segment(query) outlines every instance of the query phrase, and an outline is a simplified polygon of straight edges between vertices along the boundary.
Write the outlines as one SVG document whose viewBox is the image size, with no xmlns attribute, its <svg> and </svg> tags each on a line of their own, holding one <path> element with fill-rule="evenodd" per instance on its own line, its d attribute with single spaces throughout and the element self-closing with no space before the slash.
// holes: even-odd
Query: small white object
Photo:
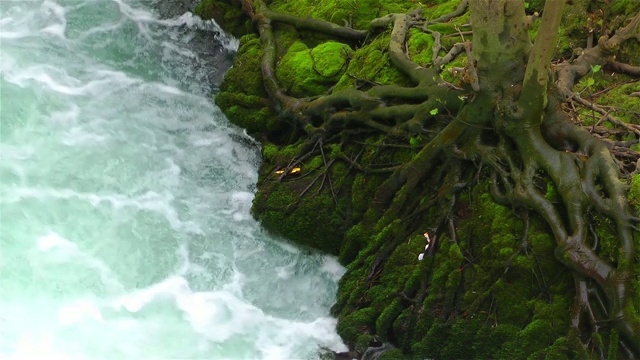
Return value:
<svg viewBox="0 0 640 360">
<path fill-rule="evenodd" d="M 424 258 L 424 253 L 420 253 L 418 256 L 418 261 L 422 261 Z"/>
<path fill-rule="evenodd" d="M 431 244 L 427 244 L 424 249 L 425 251 L 425 253 L 428 249 L 430 245 Z"/>
</svg>

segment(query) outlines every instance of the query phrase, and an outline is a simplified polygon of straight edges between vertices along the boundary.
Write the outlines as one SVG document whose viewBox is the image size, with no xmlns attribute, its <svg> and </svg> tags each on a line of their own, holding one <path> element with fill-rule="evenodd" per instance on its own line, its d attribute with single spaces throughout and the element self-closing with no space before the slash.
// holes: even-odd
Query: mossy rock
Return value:
<svg viewBox="0 0 640 360">
<path fill-rule="evenodd" d="M 265 99 L 267 96 L 263 83 L 263 79 L 261 69 L 261 62 L 263 51 L 259 37 L 253 33 L 240 38 L 239 48 L 234 61 L 234 65 L 227 73 L 220 87 L 221 92 L 241 92 L 250 95 L 258 96 Z"/>
<path fill-rule="evenodd" d="M 251 30 L 249 21 L 242 13 L 241 8 L 231 1 L 217 0 L 201 0 L 195 8 L 194 13 L 204 20 L 208 20 L 212 19 L 223 29 L 236 37 L 240 37 L 250 32 Z"/>
<path fill-rule="evenodd" d="M 372 0 L 327 0 L 320 2 L 312 0 L 286 1 L 288 0 L 275 0 L 270 5 L 271 9 L 288 13 L 303 17 L 310 17 L 329 21 L 341 25 L 348 24 L 356 29 L 367 29 L 371 20 L 375 18 L 383 16 L 390 13 L 404 13 L 416 7 L 414 3 L 404 0 L 390 0 L 386 1 Z"/>
<path fill-rule="evenodd" d="M 311 49 L 301 41 L 294 42 L 276 67 L 276 75 L 279 82 L 288 90 L 290 95 L 297 97 L 308 97 L 322 94 L 338 81 L 347 68 L 349 59 L 353 52 L 348 45 L 334 41 L 328 41 Z"/>
<path fill-rule="evenodd" d="M 339 80 L 335 86 L 335 90 L 354 87 L 354 79 L 362 80 L 375 83 L 388 84 L 411 85 L 410 81 L 407 77 L 391 64 L 390 58 L 388 52 L 388 46 L 390 39 L 390 32 L 379 36 L 375 39 L 367 46 L 357 49 L 354 53 L 346 72 Z"/>
<path fill-rule="evenodd" d="M 246 129 L 250 134 L 276 132 L 281 129 L 283 125 L 276 115 L 264 89 L 261 67 L 262 46 L 258 37 L 252 34 L 250 35 L 242 36 L 234 65 L 227 73 L 220 87 L 220 93 L 215 96 L 215 102 L 231 122 Z"/>
<path fill-rule="evenodd" d="M 376 315 L 374 310 L 370 308 L 365 308 L 352 312 L 345 316 L 340 317 L 337 326 L 337 330 L 343 339 L 344 340 L 350 343 L 355 343 L 356 341 L 362 333 L 372 333 L 375 326 L 375 317 Z M 370 338 L 360 338 L 359 342 L 365 348 L 369 346 L 369 343 L 366 343 L 366 340 L 370 340 Z"/>
<path fill-rule="evenodd" d="M 331 254 L 338 255 L 345 231 L 345 220 L 330 194 L 299 196 L 309 182 L 297 181 L 291 182 L 274 182 L 266 188 L 260 188 L 254 202 L 253 211 L 266 229 L 300 244 L 314 248 Z"/>
</svg>

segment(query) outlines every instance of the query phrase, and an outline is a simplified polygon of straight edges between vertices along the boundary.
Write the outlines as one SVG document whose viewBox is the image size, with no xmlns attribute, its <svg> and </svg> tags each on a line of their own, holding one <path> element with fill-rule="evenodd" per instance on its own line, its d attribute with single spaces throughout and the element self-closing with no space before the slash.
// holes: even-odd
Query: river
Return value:
<svg viewBox="0 0 640 360">
<path fill-rule="evenodd" d="M 238 46 L 238 40 L 224 34 L 214 22 L 204 22 L 188 13 L 162 19 L 150 1 L 121 0 L 0 1 L 0 359 L 315 359 L 320 349 L 346 350 L 335 330 L 336 321 L 329 314 L 343 269 L 333 257 L 299 249 L 264 232 L 250 214 L 260 158 L 258 145 L 240 129 L 230 124 L 211 99 Z"/>
</svg>

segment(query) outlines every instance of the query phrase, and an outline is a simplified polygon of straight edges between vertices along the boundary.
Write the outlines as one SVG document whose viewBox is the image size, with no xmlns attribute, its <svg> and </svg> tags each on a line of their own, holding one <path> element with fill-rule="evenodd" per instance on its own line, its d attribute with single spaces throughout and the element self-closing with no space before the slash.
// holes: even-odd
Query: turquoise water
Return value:
<svg viewBox="0 0 640 360">
<path fill-rule="evenodd" d="M 315 359 L 319 348 L 345 350 L 329 312 L 343 268 L 331 257 L 300 250 L 264 233 L 249 213 L 259 166 L 259 148 L 242 130 L 230 125 L 209 98 L 236 48 L 238 41 L 222 33 L 215 23 L 201 21 L 189 13 L 161 21 L 149 1 L 102 0 L 0 1 L 0 359 Z"/>
</svg>

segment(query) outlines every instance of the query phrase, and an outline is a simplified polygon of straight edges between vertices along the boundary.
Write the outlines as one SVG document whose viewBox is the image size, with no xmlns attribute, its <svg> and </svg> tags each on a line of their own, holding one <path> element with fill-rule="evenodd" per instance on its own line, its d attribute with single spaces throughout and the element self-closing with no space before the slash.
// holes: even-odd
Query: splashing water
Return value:
<svg viewBox="0 0 640 360">
<path fill-rule="evenodd" d="M 208 97 L 230 63 L 238 41 L 225 35 L 214 22 L 203 22 L 189 13 L 162 21 L 146 3 L 120 0 L 0 1 L 0 359 L 315 359 L 321 346 L 343 352 L 344 346 L 335 332 L 335 320 L 328 315 L 343 268 L 333 258 L 307 252 L 270 238 L 249 215 L 259 163 L 259 151 L 250 138 L 228 122 Z"/>
</svg>

